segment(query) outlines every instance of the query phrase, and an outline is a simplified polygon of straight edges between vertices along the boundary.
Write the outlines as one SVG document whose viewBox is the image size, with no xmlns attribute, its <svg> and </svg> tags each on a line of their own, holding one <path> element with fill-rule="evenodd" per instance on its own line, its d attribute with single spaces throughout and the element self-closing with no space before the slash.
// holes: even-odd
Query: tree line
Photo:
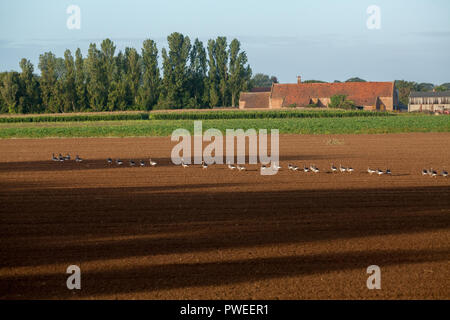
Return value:
<svg viewBox="0 0 450 320">
<path fill-rule="evenodd" d="M 77 49 L 74 56 L 70 50 L 66 50 L 63 57 L 57 57 L 51 52 L 45 52 L 39 56 L 39 65 L 40 75 L 35 74 L 33 64 L 25 58 L 20 61 L 21 72 L 12 71 L 0 73 L 0 113 L 51 113 L 97 111 L 168 109 L 234 106 L 238 104 L 240 92 L 250 89 L 252 72 L 245 51 L 241 51 L 241 43 L 235 38 L 228 44 L 226 36 L 208 40 L 206 47 L 198 38 L 192 44 L 189 37 L 179 33 L 172 33 L 167 37 L 168 47 L 161 50 L 162 66 L 159 66 L 159 52 L 154 40 L 148 39 L 144 41 L 140 53 L 134 48 L 128 47 L 116 54 L 116 45 L 109 39 L 102 40 L 99 49 L 95 43 L 91 43 L 86 57 Z"/>
</svg>

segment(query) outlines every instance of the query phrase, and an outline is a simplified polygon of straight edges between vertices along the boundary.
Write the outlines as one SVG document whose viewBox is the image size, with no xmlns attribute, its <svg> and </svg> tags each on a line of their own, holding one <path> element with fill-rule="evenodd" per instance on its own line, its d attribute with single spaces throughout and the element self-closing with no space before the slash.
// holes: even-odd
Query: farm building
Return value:
<svg viewBox="0 0 450 320">
<path fill-rule="evenodd" d="M 304 107 L 313 104 L 324 107 L 327 107 L 330 102 L 330 98 L 335 95 L 346 95 L 347 99 L 351 100 L 359 107 L 365 110 L 395 110 L 399 103 L 398 92 L 395 86 L 394 82 L 357 82 L 335 83 L 302 83 L 299 76 L 297 83 L 291 84 L 273 84 L 270 91 L 256 92 L 242 92 L 240 97 L 239 106 L 240 109 L 262 108 L 275 109 L 291 106 Z"/>
<path fill-rule="evenodd" d="M 450 111 L 450 91 L 446 91 L 442 92 L 411 92 L 409 97 L 408 112 L 418 111 L 441 112 L 445 112 Z"/>
</svg>

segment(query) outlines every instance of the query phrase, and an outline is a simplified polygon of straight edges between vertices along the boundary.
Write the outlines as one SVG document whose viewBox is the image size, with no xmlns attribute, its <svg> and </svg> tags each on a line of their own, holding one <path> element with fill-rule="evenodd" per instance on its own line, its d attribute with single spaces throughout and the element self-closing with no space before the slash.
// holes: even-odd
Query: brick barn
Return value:
<svg viewBox="0 0 450 320">
<path fill-rule="evenodd" d="M 369 110 L 389 111 L 396 110 L 399 104 L 398 92 L 395 86 L 394 82 L 356 82 L 334 83 L 302 83 L 299 76 L 297 83 L 289 84 L 273 84 L 272 87 L 264 90 L 260 88 L 254 91 L 241 93 L 239 104 L 240 109 L 262 108 L 263 109 L 278 109 L 289 106 L 304 107 L 313 104 L 323 107 L 327 107 L 330 102 L 330 98 L 334 95 L 346 95 L 348 100 L 352 100 L 360 109 Z"/>
<path fill-rule="evenodd" d="M 450 91 L 446 91 L 442 92 L 411 92 L 409 98 L 408 111 L 411 112 L 417 111 L 419 112 L 423 111 L 436 112 L 446 112 L 450 110 Z"/>
</svg>

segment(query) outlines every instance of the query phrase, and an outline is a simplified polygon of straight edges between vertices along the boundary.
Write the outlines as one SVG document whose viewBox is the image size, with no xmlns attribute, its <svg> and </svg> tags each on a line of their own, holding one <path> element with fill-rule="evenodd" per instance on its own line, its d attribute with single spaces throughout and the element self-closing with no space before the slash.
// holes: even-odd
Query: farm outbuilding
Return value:
<svg viewBox="0 0 450 320">
<path fill-rule="evenodd" d="M 302 83 L 299 76 L 297 83 L 289 84 L 273 84 L 271 88 L 270 92 L 243 92 L 240 97 L 239 106 L 241 109 L 258 108 L 278 109 L 291 106 L 303 107 L 314 104 L 320 107 L 327 107 L 330 102 L 330 98 L 335 95 L 346 95 L 349 100 L 353 101 L 355 105 L 365 110 L 391 111 L 396 109 L 399 103 L 398 92 L 395 86 L 394 82 L 357 82 L 335 83 Z"/>
<path fill-rule="evenodd" d="M 446 112 L 450 111 L 450 91 L 446 91 L 442 92 L 411 92 L 409 97 L 408 112 L 420 112 L 424 111 L 433 112 Z"/>
</svg>

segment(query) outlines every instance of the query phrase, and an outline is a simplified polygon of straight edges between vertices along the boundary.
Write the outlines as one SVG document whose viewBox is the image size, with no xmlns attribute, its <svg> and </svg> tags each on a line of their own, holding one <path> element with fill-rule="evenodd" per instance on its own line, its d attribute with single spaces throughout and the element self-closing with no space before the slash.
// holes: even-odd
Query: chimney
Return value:
<svg viewBox="0 0 450 320">
<path fill-rule="evenodd" d="M 297 84 L 301 84 L 301 76 L 297 76 Z"/>
</svg>

